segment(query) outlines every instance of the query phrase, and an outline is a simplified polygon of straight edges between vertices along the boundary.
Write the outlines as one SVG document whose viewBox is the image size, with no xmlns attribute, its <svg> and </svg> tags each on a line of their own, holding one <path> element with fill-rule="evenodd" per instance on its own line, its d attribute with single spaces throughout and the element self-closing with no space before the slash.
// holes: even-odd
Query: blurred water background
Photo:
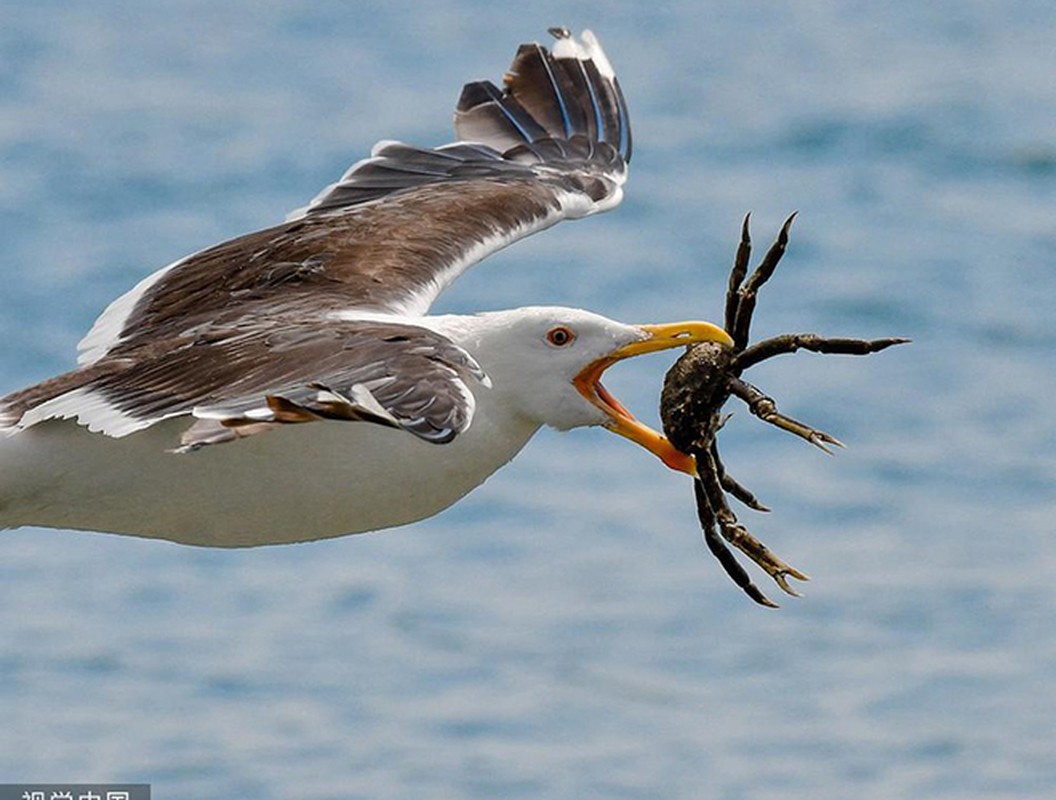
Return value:
<svg viewBox="0 0 1056 800">
<path fill-rule="evenodd" d="M 451 109 L 464 80 L 500 76 L 519 42 L 544 38 L 549 24 L 595 28 L 620 74 L 634 117 L 636 148 L 626 203 L 612 215 L 561 226 L 493 258 L 442 299 L 441 310 L 467 311 L 548 302 L 586 307 L 629 322 L 716 317 L 742 214 L 751 209 L 760 250 L 789 211 L 800 210 L 788 257 L 760 303 L 757 331 L 913 337 L 915 344 L 866 359 L 790 356 L 752 372 L 787 412 L 827 429 L 850 446 L 832 459 L 739 413 L 722 434 L 728 466 L 775 510 L 741 517 L 779 553 L 814 577 L 803 600 L 782 597 L 779 612 L 755 607 L 727 580 L 701 544 L 688 482 L 606 432 L 542 433 L 514 463 L 449 512 L 408 529 L 302 546 L 223 552 L 86 533 L 22 530 L 0 535 L 0 781 L 151 781 L 157 798 L 885 798 L 1052 798 L 1056 781 L 1056 545 L 1056 413 L 1056 7 L 1049 1 L 642 3 L 355 2 L 2 2 L 0 13 L 0 390 L 9 391 L 72 366 L 74 345 L 106 303 L 153 269 L 217 241 L 277 222 L 385 137 L 432 145 L 449 141 Z M 621 366 L 608 385 L 651 422 L 668 355 Z"/>
</svg>

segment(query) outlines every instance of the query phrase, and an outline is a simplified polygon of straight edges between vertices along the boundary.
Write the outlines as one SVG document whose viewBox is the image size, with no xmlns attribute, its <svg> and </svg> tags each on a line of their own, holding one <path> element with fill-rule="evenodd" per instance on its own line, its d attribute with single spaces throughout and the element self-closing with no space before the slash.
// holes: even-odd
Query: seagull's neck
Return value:
<svg viewBox="0 0 1056 800">
<path fill-rule="evenodd" d="M 516 316 L 517 310 L 478 313 L 471 315 L 439 315 L 420 318 L 422 325 L 448 338 L 471 354 L 487 373 L 501 394 L 503 387 L 511 378 L 516 379 L 516 375 L 509 374 L 517 359 L 511 352 L 511 318 Z"/>
</svg>

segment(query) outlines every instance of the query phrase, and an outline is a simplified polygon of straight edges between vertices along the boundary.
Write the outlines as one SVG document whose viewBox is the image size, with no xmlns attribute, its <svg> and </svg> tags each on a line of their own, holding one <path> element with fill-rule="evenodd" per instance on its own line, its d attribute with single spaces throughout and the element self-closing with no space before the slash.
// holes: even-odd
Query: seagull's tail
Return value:
<svg viewBox="0 0 1056 800">
<path fill-rule="evenodd" d="M 521 147 L 545 160 L 537 146 L 549 142 L 558 144 L 570 141 L 580 144 L 607 143 L 628 163 L 632 150 L 632 137 L 626 103 L 612 67 L 596 38 L 590 31 L 584 31 L 580 42 L 565 28 L 551 28 L 550 32 L 557 40 L 552 51 L 539 44 L 523 44 L 504 78 L 504 91 L 489 81 L 469 83 L 463 89 L 455 114 L 455 129 L 461 140 L 481 142 L 503 153 Z"/>
</svg>

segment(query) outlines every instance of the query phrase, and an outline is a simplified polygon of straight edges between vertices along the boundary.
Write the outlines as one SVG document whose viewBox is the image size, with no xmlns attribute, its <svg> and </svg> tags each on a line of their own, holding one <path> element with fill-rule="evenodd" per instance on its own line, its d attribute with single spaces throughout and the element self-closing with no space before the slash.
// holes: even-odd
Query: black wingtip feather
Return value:
<svg viewBox="0 0 1056 800">
<path fill-rule="evenodd" d="M 480 141 L 503 153 L 520 145 L 539 143 L 547 139 L 568 140 L 577 137 L 612 145 L 627 162 L 630 158 L 632 146 L 626 102 L 615 76 L 604 74 L 584 46 L 577 45 L 572 55 L 556 56 L 544 46 L 537 44 L 520 45 L 504 80 L 504 92 L 489 82 L 473 82 L 464 87 L 456 108 L 455 119 L 456 131 L 461 139 Z M 566 28 L 551 28 L 550 33 L 560 40 L 573 38 Z"/>
</svg>

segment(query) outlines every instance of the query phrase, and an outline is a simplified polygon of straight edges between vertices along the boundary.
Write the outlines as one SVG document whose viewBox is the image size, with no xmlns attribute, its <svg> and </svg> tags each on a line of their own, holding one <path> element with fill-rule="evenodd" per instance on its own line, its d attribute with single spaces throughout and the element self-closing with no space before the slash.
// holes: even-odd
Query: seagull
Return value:
<svg viewBox="0 0 1056 800">
<path fill-rule="evenodd" d="M 558 222 L 605 211 L 619 204 L 633 146 L 626 104 L 613 68 L 594 34 L 555 28 L 553 49 L 534 43 L 520 46 L 500 88 L 487 80 L 465 84 L 454 114 L 456 142 L 432 149 L 385 141 L 282 223 L 202 250 L 154 272 L 108 306 L 81 342 L 78 368 L 0 398 L 0 529 L 32 526 L 107 532 L 213 547 L 242 547 L 316 540 L 404 525 L 437 514 L 467 494 L 513 458 L 540 428 L 601 426 L 646 448 L 674 470 L 694 474 L 693 461 L 633 416 L 600 382 L 605 369 L 628 357 L 709 341 L 733 345 L 723 328 L 706 322 L 628 325 L 573 307 L 529 307 L 467 315 L 428 315 L 431 303 L 467 268 L 499 249 Z"/>
</svg>

